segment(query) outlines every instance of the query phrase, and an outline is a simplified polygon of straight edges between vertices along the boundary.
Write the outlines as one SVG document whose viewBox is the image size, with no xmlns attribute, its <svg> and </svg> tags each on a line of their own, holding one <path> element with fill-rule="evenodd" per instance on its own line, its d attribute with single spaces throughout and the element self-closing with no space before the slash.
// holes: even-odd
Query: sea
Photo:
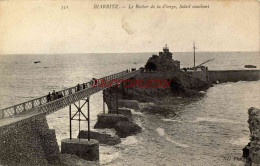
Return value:
<svg viewBox="0 0 260 166">
<path fill-rule="evenodd" d="M 132 110 L 135 123 L 142 127 L 142 132 L 136 135 L 127 137 L 122 139 L 122 143 L 114 146 L 104 145 L 100 144 L 100 165 L 167 165 L 207 165 L 244 165 L 242 158 L 242 148 L 249 142 L 248 115 L 247 110 L 251 107 L 256 107 L 260 108 L 260 81 L 254 81 L 250 82 L 242 81 L 215 85 L 206 91 L 204 97 L 184 98 L 168 98 L 167 104 L 174 106 L 172 110 L 165 113 L 159 112 L 145 112 L 138 110 Z M 148 59 L 153 54 L 159 54 L 151 52 L 152 53 L 112 53 L 78 54 L 10 55 L 0 55 L 0 109 L 30 100 L 45 95 L 54 90 L 58 91 L 82 83 L 90 81 L 93 78 L 98 78 L 128 69 L 143 67 Z M 257 66 L 259 71 L 260 63 L 260 56 L 259 52 L 196 52 L 196 64 L 199 64 L 209 59 L 215 60 L 206 64 L 210 70 L 245 70 L 244 65 L 252 64 Z M 65 108 L 47 116 L 48 125 L 51 129 L 55 129 L 58 143 L 60 146 L 61 140 L 69 137 L 69 108 Z M 102 91 L 90 97 L 90 120 L 91 130 L 114 135 L 115 131 L 111 129 L 98 130 L 93 128 L 97 120 L 97 114 L 103 113 Z M 193 67 L 193 52 L 173 52 L 173 59 L 181 61 L 181 67 Z M 72 126 L 73 131 L 72 135 L 75 139 L 78 134 L 78 121 L 73 121 Z M 141 109 L 154 103 L 140 103 Z M 87 129 L 87 122 L 81 122 L 81 129 Z M 41 61 L 41 63 L 33 63 L 36 61 Z"/>
</svg>

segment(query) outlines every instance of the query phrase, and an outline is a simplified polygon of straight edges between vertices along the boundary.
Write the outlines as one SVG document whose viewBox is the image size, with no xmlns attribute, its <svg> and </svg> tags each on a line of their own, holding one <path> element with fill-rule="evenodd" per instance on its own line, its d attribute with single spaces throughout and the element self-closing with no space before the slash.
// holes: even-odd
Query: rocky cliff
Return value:
<svg viewBox="0 0 260 166">
<path fill-rule="evenodd" d="M 169 80 L 169 86 L 165 87 L 137 87 L 139 86 L 129 88 L 125 98 L 130 99 L 134 99 L 140 101 L 152 101 L 171 96 L 180 96 L 187 97 L 200 95 L 199 92 L 200 91 L 208 89 L 211 85 L 208 83 L 197 78 L 191 76 L 180 71 L 177 71 L 173 72 L 164 72 L 146 73 L 142 73 L 134 78 L 138 80 L 143 80 L 143 82 L 150 79 L 161 80 L 165 80 L 165 79 Z"/>
<path fill-rule="evenodd" d="M 141 72 L 141 74 L 134 77 L 128 83 L 129 87 L 125 87 L 123 83 L 118 87 L 111 87 L 103 91 L 104 100 L 107 105 L 109 110 L 116 110 L 116 98 L 120 99 L 128 100 L 126 99 L 133 100 L 137 100 L 141 102 L 145 102 L 152 101 L 152 102 L 160 100 L 163 98 L 180 96 L 185 97 L 198 96 L 202 94 L 198 92 L 208 89 L 211 85 L 210 83 L 189 75 L 184 72 L 180 71 L 171 71 L 167 72 Z M 169 85 L 164 87 L 160 86 L 156 87 L 158 84 L 154 81 L 152 82 L 152 86 L 146 87 L 144 85 L 147 80 L 169 80 Z"/>
<path fill-rule="evenodd" d="M 249 117 L 248 124 L 249 122 L 250 136 L 250 141 L 247 146 L 243 149 L 243 156 L 246 160 L 246 166 L 259 166 L 260 164 L 260 110 L 252 107 L 248 111 Z"/>
</svg>

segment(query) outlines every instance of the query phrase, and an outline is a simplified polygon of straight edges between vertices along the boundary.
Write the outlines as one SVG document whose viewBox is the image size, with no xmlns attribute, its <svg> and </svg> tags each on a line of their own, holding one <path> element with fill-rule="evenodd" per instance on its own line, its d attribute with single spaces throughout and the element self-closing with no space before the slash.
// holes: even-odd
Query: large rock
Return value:
<svg viewBox="0 0 260 166">
<path fill-rule="evenodd" d="M 125 116 L 131 121 L 132 119 L 132 114 L 130 109 L 126 109 L 120 108 L 118 110 L 119 114 L 121 114 Z"/>
<path fill-rule="evenodd" d="M 86 160 L 91 161 L 98 161 L 99 159 L 99 144 L 97 140 L 92 139 L 91 138 L 89 142 L 87 139 L 77 139 L 73 138 L 71 139 L 67 138 L 69 139 L 63 139 L 61 142 L 61 153 L 64 154 L 66 153 L 67 154 L 75 155 Z"/>
<path fill-rule="evenodd" d="M 142 128 L 136 124 L 132 122 L 124 121 L 120 122 L 118 122 L 115 126 L 114 128 L 117 132 L 116 133 L 119 137 L 124 138 L 131 135 L 140 133 L 142 130 Z"/>
<path fill-rule="evenodd" d="M 103 134 L 96 132 L 90 131 L 90 138 L 93 139 L 97 140 L 100 142 L 98 143 L 109 145 L 115 145 L 121 143 L 121 139 L 117 136 L 113 137 L 111 135 L 107 134 Z M 82 131 L 84 130 L 80 131 L 79 136 L 78 134 L 78 138 L 88 139 L 88 131 Z"/>
<path fill-rule="evenodd" d="M 68 154 L 64 153 L 66 154 L 62 154 L 60 155 L 62 166 L 84 166 L 88 165 L 93 166 L 100 166 L 99 161 L 88 161 L 81 158 L 75 155 Z"/>
<path fill-rule="evenodd" d="M 168 71 L 168 72 L 143 73 L 134 77 L 137 80 L 143 80 L 144 83 L 147 80 L 155 79 L 158 80 L 170 80 L 168 84 L 163 87 L 140 87 L 138 86 L 129 88 L 124 94 L 124 99 L 135 100 L 139 101 L 140 102 L 155 102 L 162 99 L 169 97 L 179 97 L 177 96 L 186 97 L 195 97 L 200 96 L 202 95 L 198 92 L 200 91 L 204 91 L 208 89 L 211 85 L 210 83 L 204 81 L 197 78 L 193 77 L 188 74 L 184 72 L 179 71 L 173 72 Z M 119 107 L 125 107 L 130 108 L 132 107 L 128 107 L 127 103 L 123 103 L 125 104 L 119 105 Z M 125 101 L 129 101 L 127 100 L 122 100 Z"/>
<path fill-rule="evenodd" d="M 251 166 L 259 166 L 260 164 L 260 110 L 252 107 L 248 110 L 249 118 L 248 122 L 249 124 L 250 134 L 251 138 L 249 143 L 243 150 L 243 157 L 246 158 L 246 165 Z"/>
<path fill-rule="evenodd" d="M 139 110 L 140 109 L 138 103 L 138 101 L 136 100 L 118 100 L 118 107 L 120 108 L 124 107 L 132 109 Z"/>
<path fill-rule="evenodd" d="M 114 114 L 100 114 L 99 113 L 97 122 L 94 127 L 96 129 L 101 128 L 99 129 L 110 128 L 114 128 L 116 124 L 116 123 L 125 121 L 129 121 L 129 120 L 126 116 L 122 115 L 118 114 L 120 115 Z"/>
<path fill-rule="evenodd" d="M 164 117 L 168 117 L 170 115 L 175 116 L 176 114 L 176 108 L 174 106 L 170 105 L 148 105 L 148 106 L 141 109 L 141 112 L 145 112 L 146 113 L 155 115 L 158 114 L 163 116 Z"/>
<path fill-rule="evenodd" d="M 132 114 L 130 109 L 120 108 L 118 110 L 118 114 L 124 115 L 125 116 L 130 120 L 132 120 Z M 117 114 L 117 111 L 111 111 L 110 114 Z"/>
</svg>

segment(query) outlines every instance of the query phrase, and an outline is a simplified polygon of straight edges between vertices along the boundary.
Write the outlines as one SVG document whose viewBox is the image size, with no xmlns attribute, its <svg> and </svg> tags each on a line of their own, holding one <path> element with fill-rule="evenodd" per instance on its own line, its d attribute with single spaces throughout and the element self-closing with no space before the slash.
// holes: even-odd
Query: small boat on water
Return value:
<svg viewBox="0 0 260 166">
<path fill-rule="evenodd" d="M 250 65 L 246 65 L 243 67 L 248 68 L 256 68 L 258 66 Z"/>
<path fill-rule="evenodd" d="M 41 63 L 41 61 L 36 61 L 33 63 L 38 64 L 36 63 Z"/>
</svg>

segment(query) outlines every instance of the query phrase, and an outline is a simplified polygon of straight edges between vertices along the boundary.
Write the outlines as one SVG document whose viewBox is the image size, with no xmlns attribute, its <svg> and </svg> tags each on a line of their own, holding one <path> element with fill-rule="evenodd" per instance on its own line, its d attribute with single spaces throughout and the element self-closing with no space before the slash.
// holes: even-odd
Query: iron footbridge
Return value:
<svg viewBox="0 0 260 166">
<path fill-rule="evenodd" d="M 13 117 L 19 114 L 25 114 L 30 111 L 34 110 L 48 114 L 52 113 L 66 107 L 90 96 L 105 89 L 111 87 L 99 86 L 92 86 L 93 82 L 92 80 L 84 85 L 83 84 L 79 84 L 78 86 L 70 87 L 70 88 L 64 90 L 58 91 L 58 94 L 62 94 L 62 97 L 59 98 L 51 101 L 49 101 L 47 95 L 22 103 L 9 107 L 0 110 L 0 119 L 9 118 L 9 117 Z M 127 70 L 117 73 L 101 78 L 95 80 L 95 84 L 102 84 L 102 81 L 106 80 L 107 82 L 111 81 L 112 82 L 111 86 L 116 86 L 117 82 L 111 80 L 125 80 L 135 76 L 139 74 L 140 70 L 129 71 Z M 79 86 L 81 87 L 79 91 L 78 87 Z"/>
</svg>

